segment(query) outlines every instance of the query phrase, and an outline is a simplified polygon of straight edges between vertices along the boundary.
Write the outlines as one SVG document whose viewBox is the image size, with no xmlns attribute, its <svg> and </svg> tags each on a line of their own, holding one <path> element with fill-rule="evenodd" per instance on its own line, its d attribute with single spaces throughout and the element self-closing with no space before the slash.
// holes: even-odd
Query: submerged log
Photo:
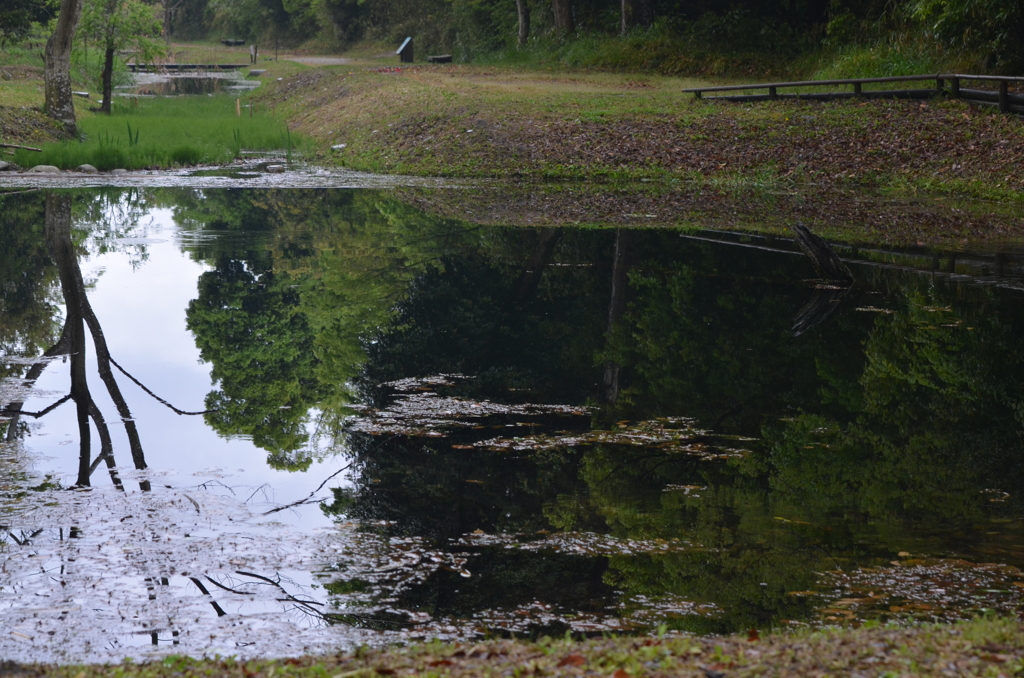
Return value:
<svg viewBox="0 0 1024 678">
<path fill-rule="evenodd" d="M 848 286 L 854 282 L 854 277 L 851 271 L 839 257 L 831 246 L 822 238 L 814 234 L 801 223 L 798 222 L 792 226 L 796 236 L 796 241 L 800 248 L 811 260 L 819 276 L 827 281 Z"/>
</svg>

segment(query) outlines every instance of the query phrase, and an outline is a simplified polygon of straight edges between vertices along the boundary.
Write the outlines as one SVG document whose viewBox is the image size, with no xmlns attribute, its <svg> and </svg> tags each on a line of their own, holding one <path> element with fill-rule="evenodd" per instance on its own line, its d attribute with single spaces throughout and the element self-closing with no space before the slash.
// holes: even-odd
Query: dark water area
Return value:
<svg viewBox="0 0 1024 678">
<path fill-rule="evenodd" d="M 413 639 L 663 632 L 720 633 L 808 625 L 954 620 L 990 611 L 1020 616 L 1024 594 L 1024 280 L 1020 248 L 994 246 L 984 251 L 844 249 L 858 282 L 843 290 L 815 282 L 813 266 L 786 239 L 679 230 L 486 227 L 424 214 L 384 190 L 286 190 L 165 188 L 38 192 L 0 197 L 0 626 L 0 654 L 11 658 L 59 661 L 157 657 L 169 653 L 275 656 Z"/>
</svg>

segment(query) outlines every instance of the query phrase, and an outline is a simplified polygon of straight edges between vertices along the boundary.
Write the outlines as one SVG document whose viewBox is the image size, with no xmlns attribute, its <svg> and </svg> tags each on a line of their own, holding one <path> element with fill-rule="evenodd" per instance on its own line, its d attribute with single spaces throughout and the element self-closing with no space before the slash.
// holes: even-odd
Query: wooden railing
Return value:
<svg viewBox="0 0 1024 678">
<path fill-rule="evenodd" d="M 203 71 L 217 71 L 238 70 L 249 68 L 251 64 L 128 64 L 128 69 L 133 72 L 156 72 L 165 71 L 180 72 Z"/>
<path fill-rule="evenodd" d="M 1009 83 L 1024 82 L 1024 76 L 998 76 L 959 74 L 924 75 L 766 83 L 745 85 L 731 85 L 682 89 L 683 93 L 693 93 L 695 98 L 702 99 L 705 93 L 735 91 L 767 90 L 767 94 L 755 94 L 707 97 L 711 99 L 737 101 L 756 101 L 780 99 L 831 100 L 859 97 L 868 98 L 901 98 L 922 99 L 937 96 L 948 96 L 958 99 L 996 104 L 1002 112 L 1024 113 L 1024 96 L 1009 93 Z M 864 89 L 865 84 L 901 82 L 922 82 L 933 81 L 935 87 L 924 89 Z M 808 92 L 780 94 L 778 90 L 790 88 L 830 87 L 850 86 L 852 91 Z M 998 90 L 967 89 L 961 86 L 963 80 L 996 83 Z"/>
</svg>

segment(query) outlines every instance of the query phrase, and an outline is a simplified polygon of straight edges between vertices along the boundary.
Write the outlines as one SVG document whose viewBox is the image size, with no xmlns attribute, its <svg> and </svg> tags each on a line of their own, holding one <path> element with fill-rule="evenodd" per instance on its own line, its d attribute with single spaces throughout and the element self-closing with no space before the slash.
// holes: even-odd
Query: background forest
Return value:
<svg viewBox="0 0 1024 678">
<path fill-rule="evenodd" d="M 613 70 L 747 77 L 772 73 L 832 77 L 877 76 L 952 70 L 980 72 L 1019 72 L 1024 65 L 1024 1 L 1020 0 L 588 0 L 149 0 L 167 41 L 228 37 L 253 42 L 322 51 L 335 51 L 360 47 L 369 53 L 393 48 L 405 36 L 414 36 L 418 55 L 452 53 L 456 62 L 556 65 Z M 57 12 L 55 0 L 5 0 L 0 11 L 0 50 L 25 36 L 32 24 L 43 25 Z M 109 4 L 103 0 L 87 0 L 87 6 Z"/>
</svg>

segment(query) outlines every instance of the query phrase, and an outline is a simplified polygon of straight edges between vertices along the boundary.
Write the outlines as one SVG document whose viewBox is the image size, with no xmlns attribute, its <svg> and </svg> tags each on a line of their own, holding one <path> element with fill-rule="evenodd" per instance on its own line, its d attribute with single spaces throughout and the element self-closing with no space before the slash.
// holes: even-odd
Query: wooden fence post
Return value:
<svg viewBox="0 0 1024 678">
<path fill-rule="evenodd" d="M 936 78 L 936 95 L 941 96 L 944 92 L 944 80 L 941 78 Z"/>
<path fill-rule="evenodd" d="M 773 100 L 778 98 L 777 92 L 777 88 L 775 87 L 769 87 L 769 99 L 773 99 Z"/>
<path fill-rule="evenodd" d="M 957 99 L 961 98 L 960 89 L 960 79 L 956 77 L 951 79 L 951 92 L 953 97 Z"/>
<path fill-rule="evenodd" d="M 1008 85 L 1007 81 L 1004 80 L 999 82 L 999 110 L 1004 113 L 1009 112 Z"/>
<path fill-rule="evenodd" d="M 862 83 L 858 81 L 853 83 L 854 95 L 858 97 L 862 95 Z"/>
</svg>

